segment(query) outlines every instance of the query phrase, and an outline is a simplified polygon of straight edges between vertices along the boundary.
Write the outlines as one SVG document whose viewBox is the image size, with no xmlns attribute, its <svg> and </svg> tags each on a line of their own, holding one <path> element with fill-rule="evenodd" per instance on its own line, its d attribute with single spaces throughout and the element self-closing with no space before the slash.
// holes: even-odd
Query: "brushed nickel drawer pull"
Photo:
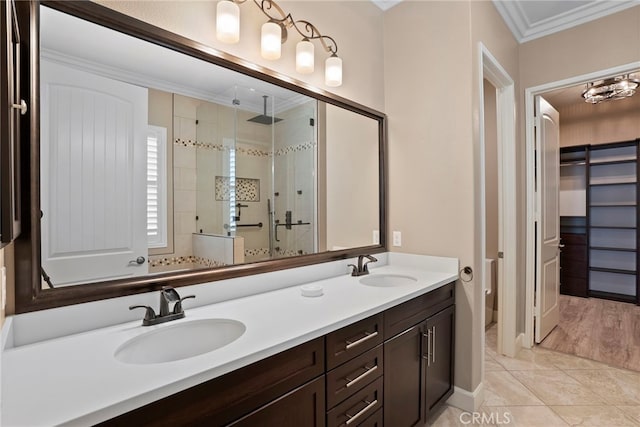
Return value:
<svg viewBox="0 0 640 427">
<path fill-rule="evenodd" d="M 373 332 L 365 332 L 365 336 L 364 337 L 353 342 L 346 340 L 346 350 L 348 350 L 368 340 L 377 336 L 379 332 L 375 331 Z"/>
<path fill-rule="evenodd" d="M 365 400 L 362 401 L 368 405 L 354 415 L 353 416 L 346 413 L 344 414 L 349 418 L 346 422 L 347 426 L 354 422 L 360 417 L 365 414 L 368 410 L 375 406 L 378 402 L 377 399 L 376 399 L 371 402 L 369 402 Z"/>
<path fill-rule="evenodd" d="M 427 342 L 427 353 L 425 357 L 423 354 L 423 359 L 427 359 L 427 366 L 430 367 L 431 361 L 431 331 L 432 330 L 428 329 L 426 334 L 422 332 L 423 337 L 426 338 Z"/>
<path fill-rule="evenodd" d="M 353 379 L 348 378 L 350 377 L 346 377 L 344 378 L 348 381 L 346 384 L 346 388 L 350 387 L 378 369 L 378 365 L 375 365 L 371 367 L 366 366 L 364 367 L 365 371 L 364 373 Z"/>
<path fill-rule="evenodd" d="M 433 328 L 432 337 L 432 363 L 434 363 L 435 365 L 436 361 L 435 356 L 436 350 L 435 345 L 436 347 L 436 327 L 434 324 Z"/>
</svg>

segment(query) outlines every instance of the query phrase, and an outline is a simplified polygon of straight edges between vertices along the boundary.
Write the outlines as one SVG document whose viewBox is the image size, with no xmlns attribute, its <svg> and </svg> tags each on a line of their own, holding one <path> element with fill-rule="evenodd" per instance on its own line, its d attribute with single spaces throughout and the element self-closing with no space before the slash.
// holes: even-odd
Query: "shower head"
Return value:
<svg viewBox="0 0 640 427">
<path fill-rule="evenodd" d="M 248 121 L 266 125 L 270 125 L 278 122 L 283 120 L 283 119 L 267 115 L 267 100 L 268 96 L 264 94 L 263 99 L 263 114 L 254 117 L 247 120 Z"/>
</svg>

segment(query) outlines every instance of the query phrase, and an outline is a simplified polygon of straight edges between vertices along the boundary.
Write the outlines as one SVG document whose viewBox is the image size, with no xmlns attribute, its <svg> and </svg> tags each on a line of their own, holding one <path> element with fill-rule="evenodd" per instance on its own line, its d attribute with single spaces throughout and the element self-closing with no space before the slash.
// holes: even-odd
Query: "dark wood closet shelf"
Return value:
<svg viewBox="0 0 640 427">
<path fill-rule="evenodd" d="M 636 271 L 635 270 L 615 269 L 610 268 L 594 267 L 590 266 L 588 270 L 594 271 L 610 273 L 624 274 L 629 275 L 636 275 Z"/>
<path fill-rule="evenodd" d="M 633 185 L 633 186 L 637 185 L 637 181 L 631 181 L 629 182 L 621 182 L 601 183 L 590 183 L 589 185 L 592 187 L 597 187 L 612 186 L 629 185 Z"/>
<path fill-rule="evenodd" d="M 637 159 L 626 159 L 622 160 L 618 160 L 600 161 L 595 161 L 590 162 L 590 166 L 611 165 L 623 164 L 636 163 Z"/>
<path fill-rule="evenodd" d="M 608 292 L 598 291 L 593 290 L 589 292 L 589 297 L 599 298 L 611 300 L 616 301 L 634 303 L 636 300 L 636 295 L 631 295 L 621 294 Z"/>
<path fill-rule="evenodd" d="M 597 226 L 591 225 L 590 228 L 597 229 L 623 229 L 634 230 L 638 227 L 624 226 Z"/>
<path fill-rule="evenodd" d="M 636 207 L 638 203 L 630 202 L 628 203 L 594 203 L 590 204 L 590 207 Z"/>
<path fill-rule="evenodd" d="M 610 251 L 625 252 L 636 252 L 636 249 L 631 248 L 611 247 L 594 246 L 590 246 L 589 249 L 592 250 Z"/>
</svg>

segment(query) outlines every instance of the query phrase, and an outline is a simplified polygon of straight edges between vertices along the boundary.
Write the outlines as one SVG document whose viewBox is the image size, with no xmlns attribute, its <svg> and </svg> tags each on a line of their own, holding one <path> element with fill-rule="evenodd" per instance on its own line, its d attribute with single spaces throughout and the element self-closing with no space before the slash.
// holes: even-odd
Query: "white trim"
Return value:
<svg viewBox="0 0 640 427">
<path fill-rule="evenodd" d="M 516 339 L 515 345 L 516 349 L 516 355 L 518 354 L 523 347 L 524 340 L 525 334 L 523 333 L 519 333 Z"/>
<path fill-rule="evenodd" d="M 497 261 L 502 268 L 498 268 L 499 279 L 498 294 L 498 352 L 513 357 L 517 353 L 516 338 L 516 296 L 517 274 L 516 268 L 517 254 L 516 203 L 516 160 L 515 93 L 514 82 L 506 71 L 483 44 L 479 42 L 480 74 L 479 78 L 480 96 L 480 159 L 481 187 L 479 196 L 481 228 L 480 237 L 480 247 L 481 259 L 480 270 L 481 280 L 484 281 L 484 258 L 486 258 L 486 245 L 484 157 L 484 97 L 482 80 L 486 78 L 497 90 L 499 189 L 500 233 L 499 250 L 504 253 L 504 258 Z M 484 291 L 481 300 L 475 309 L 481 310 L 484 322 Z M 484 365 L 481 369 L 484 379 Z"/>
<path fill-rule="evenodd" d="M 146 144 L 147 144 L 146 168 L 147 172 L 146 180 L 147 196 L 147 216 L 146 220 L 147 240 L 148 249 L 167 249 L 168 243 L 168 194 L 167 179 L 169 164 L 167 157 L 167 128 L 153 125 L 148 125 Z M 157 174 L 157 182 L 156 186 L 157 194 L 157 236 L 154 238 L 150 238 L 148 229 L 149 215 L 149 179 L 148 175 L 149 163 L 149 149 L 148 145 L 150 136 L 156 139 L 157 156 L 156 162 Z"/>
<path fill-rule="evenodd" d="M 526 154 L 526 209 L 527 214 L 526 235 L 526 267 L 525 290 L 525 330 L 522 345 L 526 348 L 532 348 L 534 341 L 534 323 L 533 318 L 534 308 L 535 250 L 535 235 L 534 231 L 535 221 L 535 185 L 534 180 L 535 154 L 534 150 L 535 140 L 534 128 L 535 120 L 534 101 L 536 96 L 552 90 L 560 89 L 581 84 L 592 81 L 640 70 L 640 60 L 631 63 L 585 74 L 528 88 L 525 89 L 525 132 Z"/>
<path fill-rule="evenodd" d="M 484 383 L 481 382 L 472 393 L 459 387 L 454 387 L 454 392 L 451 397 L 447 400 L 447 404 L 458 408 L 468 412 L 474 412 L 480 407 L 484 400 Z"/>
<path fill-rule="evenodd" d="M 590 22 L 638 5 L 638 0 L 598 1 L 592 1 L 551 17 L 534 22 L 530 21 L 520 2 L 514 1 L 493 0 L 493 4 L 519 43 L 523 43 L 586 23 Z"/>
</svg>

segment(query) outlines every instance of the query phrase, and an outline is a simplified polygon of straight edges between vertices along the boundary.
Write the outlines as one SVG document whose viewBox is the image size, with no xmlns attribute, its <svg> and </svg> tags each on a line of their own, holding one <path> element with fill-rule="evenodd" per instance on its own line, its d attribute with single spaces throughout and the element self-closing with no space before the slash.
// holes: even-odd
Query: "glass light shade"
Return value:
<svg viewBox="0 0 640 427">
<path fill-rule="evenodd" d="M 305 39 L 296 44 L 296 72 L 303 74 L 308 74 L 313 73 L 314 69 L 314 46 L 309 40 Z"/>
<path fill-rule="evenodd" d="M 281 54 L 281 44 L 282 32 L 281 26 L 273 22 L 268 22 L 262 25 L 261 36 L 261 54 L 263 58 L 270 60 L 275 60 L 280 58 Z"/>
<path fill-rule="evenodd" d="M 330 87 L 337 87 L 342 85 L 342 59 L 336 56 L 332 56 L 326 59 L 325 66 L 325 84 Z"/>
<path fill-rule="evenodd" d="M 219 41 L 226 43 L 237 43 L 239 40 L 240 26 L 239 9 L 238 5 L 231 1 L 226 0 L 222 0 L 218 2 L 216 10 L 216 36 Z"/>
</svg>

